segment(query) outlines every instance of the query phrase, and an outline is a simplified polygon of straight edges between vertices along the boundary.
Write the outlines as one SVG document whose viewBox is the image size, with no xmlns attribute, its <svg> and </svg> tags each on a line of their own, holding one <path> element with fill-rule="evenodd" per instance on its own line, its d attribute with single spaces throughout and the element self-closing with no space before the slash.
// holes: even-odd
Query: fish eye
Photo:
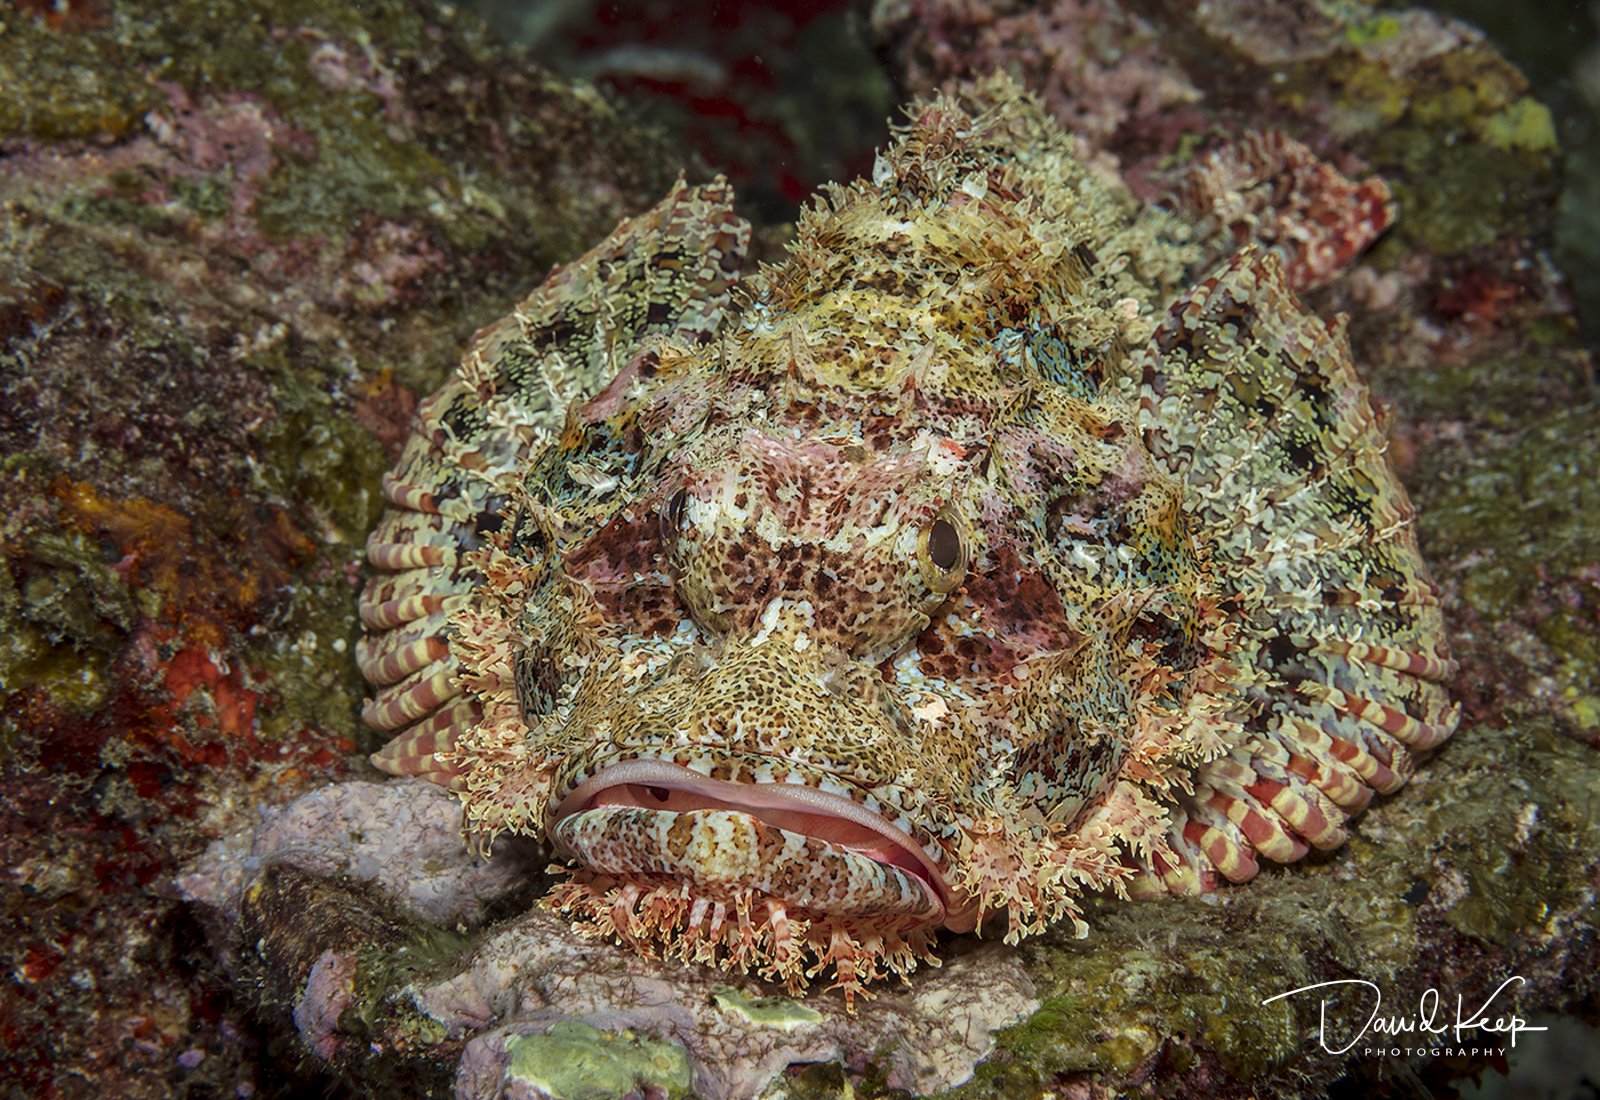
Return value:
<svg viewBox="0 0 1600 1100">
<path fill-rule="evenodd" d="M 670 499 L 662 515 L 662 522 L 661 526 L 663 538 L 668 541 L 675 539 L 681 527 L 687 502 L 688 494 L 686 489 L 680 488 Z"/>
<path fill-rule="evenodd" d="M 928 538 L 928 556 L 937 569 L 948 572 L 956 568 L 962 557 L 960 537 L 955 528 L 947 519 L 939 518 L 930 528 Z"/>
<path fill-rule="evenodd" d="M 967 563 L 967 549 L 960 530 L 951 517 L 940 515 L 924 530 L 919 548 L 919 559 L 930 587 L 942 594 L 955 588 L 964 577 Z"/>
</svg>

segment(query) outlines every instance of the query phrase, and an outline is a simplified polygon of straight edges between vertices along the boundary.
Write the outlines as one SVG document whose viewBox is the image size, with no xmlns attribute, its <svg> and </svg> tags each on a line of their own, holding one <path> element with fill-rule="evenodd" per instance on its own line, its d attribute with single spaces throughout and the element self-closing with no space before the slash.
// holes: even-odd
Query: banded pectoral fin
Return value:
<svg viewBox="0 0 1600 1100">
<path fill-rule="evenodd" d="M 1255 875 L 1259 856 L 1283 863 L 1344 842 L 1346 824 L 1374 794 L 1396 790 L 1410 775 L 1415 755 L 1433 749 L 1453 732 L 1460 712 L 1443 687 L 1456 667 L 1447 654 L 1437 596 L 1417 549 L 1411 503 L 1388 463 L 1386 428 L 1353 364 L 1342 321 L 1325 322 L 1301 306 L 1272 254 L 1246 248 L 1175 304 L 1143 353 L 1141 426 L 1151 451 L 1182 487 L 1185 512 L 1210 561 L 1202 596 L 1213 673 L 1190 705 L 1217 709 L 1225 750 L 1194 769 L 1191 789 L 1180 793 L 1169 839 L 1173 855 L 1145 867 L 1159 888 L 1185 894 Z"/>
<path fill-rule="evenodd" d="M 749 227 L 732 213 L 732 190 L 721 180 L 699 187 L 678 184 L 653 210 L 624 222 L 584 257 L 555 269 L 510 315 L 476 335 L 455 376 L 420 406 L 406 451 L 382 485 L 389 506 L 367 545 L 373 572 L 359 603 L 368 634 L 357 650 L 358 664 L 377 692 L 362 713 L 369 726 L 394 737 L 372 760 L 385 771 L 456 784 L 460 769 L 447 760 L 456 738 L 485 720 L 486 698 L 472 687 L 474 680 L 500 681 L 478 666 L 484 648 L 469 636 L 485 612 L 485 592 L 515 564 L 486 565 L 491 545 L 516 510 L 513 505 L 524 470 L 562 425 L 568 406 L 593 396 L 644 341 L 670 338 L 690 342 L 709 340 L 718 327 L 744 252 Z M 530 553 L 526 545 L 505 543 L 512 557 Z"/>
</svg>

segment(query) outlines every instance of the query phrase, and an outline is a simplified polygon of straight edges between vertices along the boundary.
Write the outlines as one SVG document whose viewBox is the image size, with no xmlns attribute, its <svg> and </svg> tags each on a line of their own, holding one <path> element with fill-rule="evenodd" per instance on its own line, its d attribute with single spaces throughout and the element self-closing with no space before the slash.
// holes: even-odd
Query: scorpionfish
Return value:
<svg viewBox="0 0 1600 1100">
<path fill-rule="evenodd" d="M 938 932 L 1000 927 L 1010 942 L 1062 921 L 1084 936 L 1084 895 L 1196 894 L 1336 845 L 1374 792 L 1393 792 L 1456 724 L 1436 591 L 1418 554 L 1411 505 L 1386 460 L 1386 424 L 1354 370 L 1343 325 L 1308 313 L 1288 283 L 1281 249 L 1252 245 L 1208 263 L 1184 221 L 1134 201 L 1075 157 L 1073 141 L 1006 78 L 917 104 L 866 180 L 826 186 L 801 217 L 784 263 L 742 271 L 749 232 L 724 181 L 685 185 L 550 276 L 507 317 L 476 334 L 454 378 L 419 408 L 414 434 L 383 487 L 389 507 L 370 540 L 359 663 L 376 691 L 365 720 L 394 735 L 373 759 L 386 772 L 433 779 L 458 793 L 469 840 L 532 834 L 564 863 L 545 905 L 640 952 L 754 972 L 798 992 L 820 976 L 853 998 L 872 982 L 936 959 Z"/>
</svg>

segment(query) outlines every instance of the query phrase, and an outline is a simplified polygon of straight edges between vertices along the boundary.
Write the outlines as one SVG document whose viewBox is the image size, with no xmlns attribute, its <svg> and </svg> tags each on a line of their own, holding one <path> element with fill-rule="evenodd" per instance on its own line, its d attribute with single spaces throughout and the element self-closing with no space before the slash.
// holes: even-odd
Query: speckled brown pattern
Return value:
<svg viewBox="0 0 1600 1100">
<path fill-rule="evenodd" d="M 547 902 L 593 930 L 657 952 L 757 971 L 797 989 L 827 970 L 847 992 L 931 957 L 934 930 L 1003 921 L 1012 940 L 1063 919 L 1086 933 L 1075 899 L 1085 891 L 1196 892 L 1343 841 L 1345 821 L 1455 727 L 1436 602 L 1411 531 L 1411 507 L 1387 465 L 1383 427 L 1351 363 L 1344 333 L 1299 306 L 1277 251 L 1251 244 L 1184 292 L 1202 252 L 1176 217 L 1136 207 L 1072 157 L 1072 145 L 1013 84 L 1002 79 L 922 105 L 868 180 L 827 188 L 804 216 L 787 262 L 735 281 L 747 229 L 731 214 L 726 187 L 683 188 L 547 281 L 506 320 L 478 335 L 457 378 L 421 409 L 417 434 L 385 488 L 393 507 L 373 537 L 362 665 L 379 690 L 368 721 L 401 733 L 374 759 L 388 771 L 434 777 L 461 793 L 468 830 L 483 844 L 502 832 L 541 833 L 578 864 Z"/>
</svg>

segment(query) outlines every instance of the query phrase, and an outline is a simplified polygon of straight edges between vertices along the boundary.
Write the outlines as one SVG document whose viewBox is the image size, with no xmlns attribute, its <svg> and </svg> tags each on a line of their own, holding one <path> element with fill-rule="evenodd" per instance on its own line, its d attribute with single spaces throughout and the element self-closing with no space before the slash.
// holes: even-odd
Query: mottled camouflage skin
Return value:
<svg viewBox="0 0 1600 1100">
<path fill-rule="evenodd" d="M 1000 920 L 1013 938 L 1077 916 L 1082 892 L 1193 893 L 1343 841 L 1345 821 L 1454 728 L 1436 599 L 1414 545 L 1409 502 L 1386 463 L 1384 429 L 1351 365 L 1344 333 L 1301 308 L 1274 253 L 1249 246 L 1190 290 L 1176 292 L 1201 251 L 1170 215 L 1136 208 L 1090 173 L 1033 103 L 998 78 L 960 98 L 925 103 L 867 180 L 828 188 L 804 216 L 787 262 L 736 281 L 747 233 L 723 184 L 683 187 L 538 288 L 510 317 L 478 335 L 457 377 L 425 405 L 408 452 L 385 485 L 392 506 L 368 547 L 378 573 L 364 596 L 362 666 L 379 689 L 368 721 L 400 734 L 374 759 L 394 773 L 428 775 L 459 791 L 471 834 L 538 833 L 577 865 L 548 901 L 584 925 L 647 950 L 756 970 L 796 988 L 829 969 L 846 991 L 930 956 L 934 931 Z"/>
</svg>

